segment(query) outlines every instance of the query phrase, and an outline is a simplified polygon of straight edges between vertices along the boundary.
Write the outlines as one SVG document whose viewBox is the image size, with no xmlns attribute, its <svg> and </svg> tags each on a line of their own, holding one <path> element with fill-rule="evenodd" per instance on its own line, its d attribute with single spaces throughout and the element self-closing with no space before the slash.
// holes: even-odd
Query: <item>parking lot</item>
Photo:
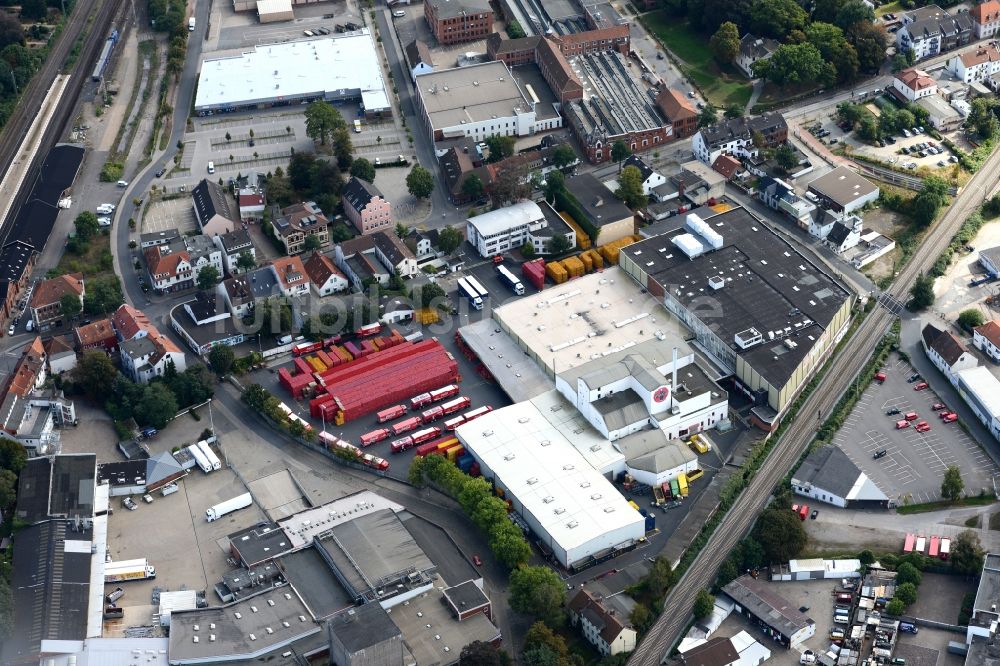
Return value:
<svg viewBox="0 0 1000 666">
<path fill-rule="evenodd" d="M 197 222 L 191 200 L 187 197 L 181 197 L 175 199 L 152 201 L 145 207 L 141 221 L 140 233 L 153 233 L 175 228 L 181 235 L 197 230 Z"/>
<path fill-rule="evenodd" d="M 217 5 L 220 24 L 217 41 L 213 49 L 221 51 L 241 48 L 258 44 L 277 43 L 289 41 L 304 37 L 304 29 L 314 31 L 322 27 L 330 30 L 332 34 L 336 24 L 344 24 L 350 22 L 362 24 L 363 19 L 354 2 L 339 1 L 333 2 L 294 5 L 294 20 L 260 25 L 255 11 L 235 12 L 232 3 L 221 3 Z"/>
<path fill-rule="evenodd" d="M 866 388 L 858 403 L 833 440 L 891 499 L 900 503 L 922 503 L 940 499 L 940 486 L 944 471 L 950 465 L 959 466 L 967 494 L 973 495 L 984 489 L 992 489 L 991 477 L 998 469 L 977 443 L 962 430 L 957 423 L 945 424 L 930 407 L 940 399 L 930 388 L 922 391 L 913 390 L 916 384 L 906 381 L 915 373 L 911 365 L 894 355 L 884 370 L 887 378 L 884 384 L 874 382 Z M 903 429 L 897 429 L 896 424 L 908 412 L 916 412 L 919 416 Z M 924 420 L 932 429 L 923 433 L 917 432 L 914 426 Z M 899 408 L 901 414 L 889 416 L 886 411 Z M 874 454 L 883 450 L 887 453 L 876 460 Z"/>
</svg>

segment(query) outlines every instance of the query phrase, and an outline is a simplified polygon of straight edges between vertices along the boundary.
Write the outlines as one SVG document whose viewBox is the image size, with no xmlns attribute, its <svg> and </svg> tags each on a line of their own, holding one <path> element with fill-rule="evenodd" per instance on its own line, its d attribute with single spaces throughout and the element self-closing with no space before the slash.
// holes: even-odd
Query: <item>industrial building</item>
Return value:
<svg viewBox="0 0 1000 666">
<path fill-rule="evenodd" d="M 483 476 L 491 479 L 537 538 L 541 547 L 561 565 L 569 569 L 583 568 L 634 547 L 645 534 L 645 518 L 632 508 L 608 480 L 590 465 L 569 439 L 567 431 L 550 423 L 546 415 L 530 401 L 496 410 L 458 428 L 456 432 L 461 442 L 480 464 Z"/>
<path fill-rule="evenodd" d="M 757 625 L 762 631 L 777 643 L 791 649 L 814 635 L 816 630 L 815 621 L 808 617 L 789 601 L 774 592 L 768 582 L 746 574 L 724 586 L 722 591 L 735 602 L 735 611 Z"/>
<path fill-rule="evenodd" d="M 967 630 L 966 640 L 967 644 L 981 643 L 980 649 L 986 644 L 993 645 L 1000 614 L 997 610 L 997 601 L 1000 597 L 1000 554 L 994 553 L 987 553 L 984 559 L 983 569 L 979 582 Z M 978 662 L 966 661 L 971 665 Z M 970 656 L 972 651 L 970 647 Z"/>
<path fill-rule="evenodd" d="M 838 446 L 825 446 L 811 453 L 793 474 L 790 482 L 792 490 L 797 494 L 842 508 L 865 509 L 889 508 L 892 504 L 883 491 L 865 474 L 856 465 Z"/>
<path fill-rule="evenodd" d="M 992 434 L 995 438 L 1000 439 L 1000 381 L 985 366 L 963 369 L 957 373 L 958 382 L 957 387 L 960 394 L 973 411 L 976 416 Z"/>
<path fill-rule="evenodd" d="M 493 11 L 488 0 L 427 0 L 424 4 L 424 18 L 438 42 L 443 45 L 485 39 L 493 30 Z"/>
<path fill-rule="evenodd" d="M 564 180 L 566 189 L 578 203 L 578 209 L 583 219 L 574 221 L 583 224 L 588 224 L 599 232 L 597 238 L 591 240 L 601 244 L 612 243 L 635 233 L 636 226 L 634 213 L 625 205 L 591 173 L 582 173 Z"/>
<path fill-rule="evenodd" d="M 846 166 L 839 166 L 824 175 L 810 182 L 808 186 L 808 191 L 815 195 L 824 208 L 840 213 L 850 213 L 878 200 L 880 192 L 879 187 Z"/>
<path fill-rule="evenodd" d="M 622 248 L 619 267 L 665 306 L 693 333 L 695 347 L 734 377 L 736 387 L 756 403 L 751 415 L 757 425 L 770 430 L 846 330 L 854 300 L 850 292 L 745 209 L 738 207 L 705 220 L 689 213 L 672 232 Z"/>
<path fill-rule="evenodd" d="M 575 232 L 547 202 L 522 201 L 513 205 L 484 213 L 467 219 L 466 238 L 482 257 L 487 258 L 518 249 L 529 243 L 536 254 L 547 254 L 551 252 L 551 240 L 556 235 L 562 235 L 573 248 L 577 241 Z"/>
<path fill-rule="evenodd" d="M 367 117 L 373 117 L 390 112 L 390 103 L 375 43 L 367 28 L 347 34 L 257 46 L 252 50 L 234 56 L 204 59 L 201 64 L 194 109 L 198 115 L 305 103 L 317 100 L 336 101 L 359 101 Z"/>
</svg>

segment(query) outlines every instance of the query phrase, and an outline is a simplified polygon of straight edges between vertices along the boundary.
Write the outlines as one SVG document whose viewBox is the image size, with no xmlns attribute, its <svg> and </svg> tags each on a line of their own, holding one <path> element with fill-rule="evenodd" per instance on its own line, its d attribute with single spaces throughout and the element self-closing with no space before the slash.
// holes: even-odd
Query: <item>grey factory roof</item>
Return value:
<svg viewBox="0 0 1000 666">
<path fill-rule="evenodd" d="M 440 19 L 460 17 L 469 14 L 473 14 L 485 12 L 493 12 L 488 0 L 427 0 L 428 4 L 434 6 L 437 10 L 437 17 Z"/>
<path fill-rule="evenodd" d="M 629 388 L 614 393 L 592 402 L 594 408 L 600 413 L 608 430 L 612 431 L 621 429 L 629 425 L 648 419 L 649 415 L 642 398 L 633 389 Z"/>
<path fill-rule="evenodd" d="M 238 553 L 240 558 L 246 566 L 252 566 L 256 564 L 278 556 L 292 548 L 292 544 L 283 530 L 273 523 L 264 521 L 233 533 L 227 537 L 233 547 Z"/>
<path fill-rule="evenodd" d="M 329 565 L 314 546 L 285 554 L 273 561 L 285 578 L 298 594 L 312 615 L 320 621 L 356 604 L 354 599 L 347 595 L 342 585 L 338 582 Z"/>
<path fill-rule="evenodd" d="M 576 175 L 565 180 L 566 189 L 573 195 L 586 215 L 590 223 L 597 227 L 620 221 L 624 218 L 633 217 L 632 211 L 626 206 L 605 186 L 590 172 Z"/>
<path fill-rule="evenodd" d="M 631 75 L 624 56 L 615 51 L 606 51 L 575 56 L 569 60 L 572 69 L 584 85 L 585 95 L 582 102 L 575 101 L 568 104 L 572 123 L 578 125 L 587 136 L 596 131 L 610 138 L 632 132 L 658 128 L 667 124 L 656 107 L 649 85 Z"/>
<path fill-rule="evenodd" d="M 513 340 L 507 335 L 495 332 L 496 324 L 492 319 L 485 318 L 461 327 L 458 331 L 464 341 L 489 370 L 501 388 L 515 403 L 531 399 L 552 389 L 552 381 L 530 357 L 526 356 Z"/>
<path fill-rule="evenodd" d="M 1000 666 L 1000 645 L 990 638 L 974 635 L 971 644 L 969 645 L 965 663 L 977 666 Z"/>
<path fill-rule="evenodd" d="M 31 458 L 19 474 L 18 500 L 14 515 L 20 520 L 30 524 L 52 517 L 92 517 L 94 510 L 94 497 L 96 473 L 96 454 L 65 454 L 48 457 Z"/>
<path fill-rule="evenodd" d="M 467 67 L 440 70 L 419 76 L 417 83 L 418 94 L 434 129 L 454 128 L 463 124 L 480 122 L 494 118 L 510 117 L 518 111 L 525 113 L 531 109 L 531 104 L 515 81 L 506 65 L 499 60 Z"/>
<path fill-rule="evenodd" d="M 474 581 L 470 580 L 457 585 L 444 589 L 443 593 L 446 599 L 457 609 L 461 612 L 483 606 L 490 603 L 489 599 L 480 587 Z"/>
<path fill-rule="evenodd" d="M 411 600 L 408 605 L 398 604 L 390 609 L 389 613 L 395 625 L 399 627 L 406 645 L 417 664 L 444 664 L 457 662 L 456 653 L 460 653 L 463 646 L 475 641 L 492 642 L 500 637 L 500 631 L 484 613 L 477 613 L 460 622 L 454 618 L 448 605 L 443 602 L 443 594 L 437 586 Z"/>
<path fill-rule="evenodd" d="M 656 389 L 664 384 L 665 378 L 653 364 L 641 354 L 628 354 L 623 358 L 595 369 L 578 377 L 592 390 L 605 386 L 630 376 L 635 378 L 641 386 L 651 391 Z"/>
<path fill-rule="evenodd" d="M 1000 615 L 992 609 L 993 605 L 998 603 L 1000 596 L 1000 554 L 992 553 L 986 553 L 983 570 L 978 587 L 973 607 L 973 613 L 974 621 L 980 626 L 988 626 L 991 620 L 1000 619 Z"/>
<path fill-rule="evenodd" d="M 417 544 L 397 515 L 390 509 L 383 509 L 336 525 L 323 535 L 318 537 L 318 546 L 333 565 L 348 593 L 353 598 L 360 597 L 386 585 L 394 585 L 409 574 L 431 572 L 436 567 Z"/>
<path fill-rule="evenodd" d="M 268 588 L 260 593 L 225 606 L 172 612 L 171 617 L 169 654 L 172 663 L 200 663 L 261 656 L 311 634 L 321 632 L 321 627 L 309 616 L 309 612 L 290 586 Z"/>
<path fill-rule="evenodd" d="M 870 181 L 846 166 L 840 166 L 808 183 L 808 189 L 842 206 L 847 206 L 859 198 L 867 196 L 879 190 L 877 186 Z"/>
<path fill-rule="evenodd" d="M 615 441 L 614 446 L 620 450 L 626 458 L 629 466 L 635 468 L 657 473 L 674 469 L 689 462 L 696 460 L 695 454 L 679 440 L 670 440 L 661 429 L 648 429 L 639 431 Z"/>
<path fill-rule="evenodd" d="M 547 224 L 539 229 L 530 232 L 531 236 L 552 238 L 556 235 L 566 235 L 574 231 L 569 225 L 548 202 L 543 202 L 540 208 Z"/>
<path fill-rule="evenodd" d="M 344 647 L 349 655 L 374 646 L 402 633 L 400 630 L 379 603 L 368 603 L 345 611 L 330 619 L 329 624 L 330 630 Z"/>
<path fill-rule="evenodd" d="M 861 472 L 858 468 L 840 448 L 835 446 L 826 446 L 810 453 L 799 468 L 793 474 L 793 481 L 799 484 L 808 483 L 827 491 L 840 498 L 847 498 L 850 492 L 855 485 Z"/>
<path fill-rule="evenodd" d="M 73 521 L 51 520 L 21 529 L 14 540 L 13 564 L 11 584 L 15 612 L 13 632 L 3 647 L 0 659 L 3 663 L 21 663 L 17 656 L 36 655 L 34 661 L 38 662 L 37 654 L 42 640 L 70 640 L 81 641 L 87 636 L 88 614 L 90 601 L 91 547 L 92 531 L 75 531 Z"/>
<path fill-rule="evenodd" d="M 742 357 L 773 386 L 780 387 L 786 383 L 850 295 L 846 289 L 802 255 L 791 245 L 743 208 L 736 208 L 710 218 L 709 228 L 722 236 L 723 247 L 691 259 L 673 243 L 674 238 L 685 233 L 685 217 L 677 217 L 675 231 L 622 248 L 622 255 L 661 285 L 670 286 L 669 296 L 689 309 L 695 309 L 704 324 L 712 328 L 716 336 L 736 354 Z M 745 350 L 736 345 L 735 335 L 752 328 L 759 332 L 765 340 Z M 721 277 L 726 281 L 722 288 L 713 290 L 707 282 L 712 277 Z M 707 296 L 712 299 L 712 309 L 696 308 Z"/>
<path fill-rule="evenodd" d="M 787 637 L 807 626 L 816 623 L 790 602 L 774 592 L 768 582 L 753 577 L 746 574 L 728 584 L 722 589 L 728 596 L 759 619 L 764 621 Z"/>
</svg>

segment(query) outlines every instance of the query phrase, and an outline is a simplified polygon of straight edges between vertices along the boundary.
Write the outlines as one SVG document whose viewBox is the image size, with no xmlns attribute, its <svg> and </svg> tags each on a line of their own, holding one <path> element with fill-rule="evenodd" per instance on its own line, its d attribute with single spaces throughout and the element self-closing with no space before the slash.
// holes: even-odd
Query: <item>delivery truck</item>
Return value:
<svg viewBox="0 0 1000 666">
<path fill-rule="evenodd" d="M 511 271 L 501 264 L 497 266 L 497 272 L 500 279 L 517 295 L 523 295 L 525 292 L 524 286 L 516 276 Z"/>
<path fill-rule="evenodd" d="M 200 440 L 195 444 L 198 448 L 205 456 L 211 465 L 213 470 L 221 470 L 221 461 L 211 448 L 209 444 L 206 440 Z"/>
<path fill-rule="evenodd" d="M 212 472 L 213 468 L 212 464 L 201 449 L 196 444 L 187 446 L 188 451 L 195 460 L 198 466 L 203 472 L 208 473 Z"/>
<path fill-rule="evenodd" d="M 147 559 L 142 558 L 138 559 L 126 560 L 114 562 L 108 562 L 105 566 L 105 583 L 116 583 L 155 578 L 156 574 L 155 567 L 149 564 Z"/>
<path fill-rule="evenodd" d="M 218 504 L 206 510 L 206 517 L 208 522 L 214 521 L 232 512 L 248 507 L 252 504 L 252 498 L 249 493 L 245 493 L 236 497 Z"/>
</svg>

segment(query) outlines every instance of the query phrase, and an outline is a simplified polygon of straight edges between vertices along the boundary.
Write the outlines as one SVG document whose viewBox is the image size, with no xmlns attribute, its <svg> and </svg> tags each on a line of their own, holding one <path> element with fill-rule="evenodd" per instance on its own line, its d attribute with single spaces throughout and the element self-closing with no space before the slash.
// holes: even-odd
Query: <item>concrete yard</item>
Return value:
<svg viewBox="0 0 1000 666">
<path fill-rule="evenodd" d="M 141 222 L 140 233 L 153 233 L 175 228 L 181 235 L 197 230 L 197 222 L 191 200 L 187 195 L 180 198 L 150 202 L 145 209 Z"/>
<path fill-rule="evenodd" d="M 967 494 L 977 495 L 981 489 L 992 489 L 992 477 L 997 468 L 980 446 L 959 427 L 958 423 L 944 424 L 930 406 L 941 399 L 930 389 L 918 391 L 907 380 L 914 372 L 911 365 L 894 354 L 885 368 L 887 379 L 884 384 L 873 383 L 865 389 L 860 400 L 832 441 L 891 498 L 901 504 L 940 500 L 940 486 L 944 471 L 949 465 L 957 465 L 961 470 Z M 898 431 L 894 425 L 910 410 L 920 415 L 909 427 Z M 931 430 L 925 433 L 918 433 L 913 426 L 923 420 L 930 424 Z M 888 452 L 884 457 L 873 459 L 873 454 L 883 448 Z M 898 408 L 902 414 L 887 417 L 886 410 Z"/>
</svg>

